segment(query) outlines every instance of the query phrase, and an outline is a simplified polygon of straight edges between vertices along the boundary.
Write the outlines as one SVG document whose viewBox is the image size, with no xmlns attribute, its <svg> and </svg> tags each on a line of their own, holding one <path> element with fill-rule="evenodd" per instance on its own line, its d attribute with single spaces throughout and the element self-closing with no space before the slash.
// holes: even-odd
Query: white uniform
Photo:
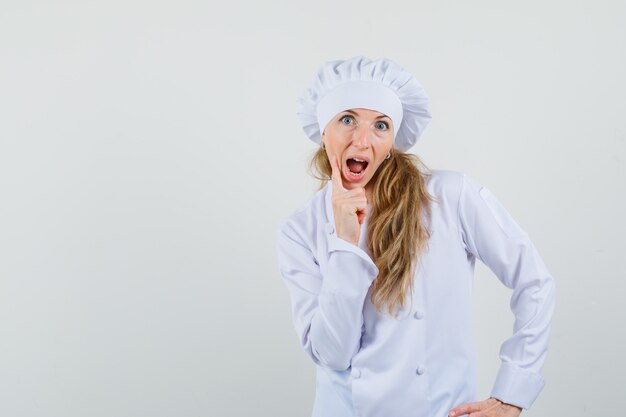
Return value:
<svg viewBox="0 0 626 417">
<path fill-rule="evenodd" d="M 540 372 L 546 357 L 550 326 L 555 300 L 554 280 L 528 236 L 489 190 L 467 174 L 450 170 L 431 170 L 426 190 L 440 201 L 432 204 L 432 220 L 427 226 L 433 233 L 427 251 L 414 275 L 414 292 L 407 297 L 408 306 L 396 320 L 385 313 L 377 314 L 370 300 L 370 287 L 378 272 L 364 243 L 368 219 L 363 223 L 360 244 L 356 246 L 336 236 L 332 205 L 332 182 L 315 194 L 306 205 L 281 222 L 278 232 L 278 255 L 280 272 L 289 292 L 295 328 L 302 348 L 317 366 L 317 387 L 313 417 L 446 417 L 449 410 L 464 403 L 486 399 L 477 397 L 475 360 L 471 329 L 471 297 L 474 267 L 476 257 L 489 267 L 504 285 L 513 290 L 510 305 L 515 318 L 513 334 L 500 346 L 501 365 L 490 395 L 511 404 L 528 409 L 541 391 L 545 382 Z"/>
</svg>

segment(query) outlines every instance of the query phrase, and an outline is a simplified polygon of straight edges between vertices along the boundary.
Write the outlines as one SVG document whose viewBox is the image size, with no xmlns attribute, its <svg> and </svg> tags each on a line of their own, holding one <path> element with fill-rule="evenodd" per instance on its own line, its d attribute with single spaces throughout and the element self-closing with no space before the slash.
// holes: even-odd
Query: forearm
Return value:
<svg viewBox="0 0 626 417">
<path fill-rule="evenodd" d="M 312 319 L 308 339 L 311 351 L 320 364 L 329 368 L 340 370 L 347 369 L 353 356 L 359 350 L 363 318 L 362 313 L 364 301 L 372 281 L 375 276 L 364 261 L 357 255 L 351 252 L 343 251 L 337 251 L 330 255 L 318 301 L 318 307 Z"/>
</svg>

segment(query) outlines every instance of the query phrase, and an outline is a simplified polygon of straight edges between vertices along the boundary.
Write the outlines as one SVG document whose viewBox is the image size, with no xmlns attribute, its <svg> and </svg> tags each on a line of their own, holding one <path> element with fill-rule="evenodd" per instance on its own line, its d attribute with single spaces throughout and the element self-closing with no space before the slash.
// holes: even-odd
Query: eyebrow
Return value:
<svg viewBox="0 0 626 417">
<path fill-rule="evenodd" d="M 383 115 L 376 117 L 376 119 L 387 118 L 391 120 L 392 119 L 388 116 L 383 114 Z M 351 110 L 346 110 L 343 112 L 347 112 L 352 114 L 356 116 L 358 116 L 358 115 L 355 111 Z"/>
</svg>

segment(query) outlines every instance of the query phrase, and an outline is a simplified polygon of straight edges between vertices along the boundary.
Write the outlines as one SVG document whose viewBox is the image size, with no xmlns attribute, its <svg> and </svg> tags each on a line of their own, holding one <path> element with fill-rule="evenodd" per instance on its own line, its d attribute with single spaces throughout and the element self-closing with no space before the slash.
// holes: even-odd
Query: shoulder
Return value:
<svg viewBox="0 0 626 417">
<path fill-rule="evenodd" d="M 459 197 L 462 192 L 486 192 L 486 187 L 482 182 L 475 177 L 467 173 L 455 170 L 445 169 L 431 169 L 424 172 L 431 174 L 427 180 L 429 192 L 432 191 L 439 195 L 455 196 Z"/>
<path fill-rule="evenodd" d="M 430 194 L 436 197 L 441 197 L 447 200 L 457 200 L 461 192 L 466 174 L 460 171 L 447 169 L 429 169 L 424 172 L 426 179 L 427 189 Z"/>
<path fill-rule="evenodd" d="M 326 198 L 329 187 L 327 186 L 318 191 L 290 214 L 279 222 L 279 227 L 277 232 L 281 235 L 288 235 L 293 238 L 298 236 L 302 239 L 313 235 L 313 231 L 315 231 L 320 223 L 326 223 L 327 216 L 326 209 Z"/>
<path fill-rule="evenodd" d="M 433 181 L 438 184 L 448 185 L 460 182 L 465 174 L 460 171 L 448 169 L 429 169 L 424 171 L 430 178 L 432 182 Z"/>
</svg>

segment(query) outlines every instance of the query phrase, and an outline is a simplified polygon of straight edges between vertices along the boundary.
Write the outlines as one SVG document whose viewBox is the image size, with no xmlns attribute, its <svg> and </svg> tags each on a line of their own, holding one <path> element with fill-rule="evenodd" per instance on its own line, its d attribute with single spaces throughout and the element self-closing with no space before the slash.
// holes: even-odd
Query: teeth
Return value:
<svg viewBox="0 0 626 417">
<path fill-rule="evenodd" d="M 357 158 L 351 158 L 358 162 L 366 162 L 363 160 L 361 160 Z"/>
</svg>

